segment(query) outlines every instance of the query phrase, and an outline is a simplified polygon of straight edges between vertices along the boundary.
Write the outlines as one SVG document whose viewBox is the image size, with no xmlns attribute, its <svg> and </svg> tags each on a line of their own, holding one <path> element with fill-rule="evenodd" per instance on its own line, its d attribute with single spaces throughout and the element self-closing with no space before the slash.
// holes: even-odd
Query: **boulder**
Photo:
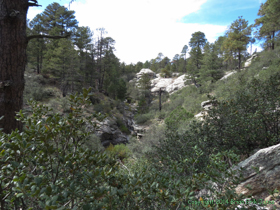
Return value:
<svg viewBox="0 0 280 210">
<path fill-rule="evenodd" d="M 151 87 L 152 85 L 151 91 L 152 93 L 156 93 L 159 92 L 159 88 L 160 89 L 169 93 L 170 94 L 174 93 L 176 91 L 181 89 L 186 86 L 185 83 L 185 75 L 183 75 L 179 76 L 179 73 L 172 73 L 173 78 L 164 78 L 159 74 L 155 74 L 152 70 L 148 69 L 143 69 L 138 73 L 136 74 L 136 78 L 132 80 L 129 81 L 129 83 L 131 83 L 135 82 L 136 86 L 138 86 L 139 81 L 141 78 L 143 74 L 147 74 L 150 76 L 151 80 Z"/>
<path fill-rule="evenodd" d="M 278 144 L 273 146 L 266 148 L 260 150 L 251 156 L 247 159 L 239 163 L 237 166 L 233 167 L 233 170 L 240 169 L 242 168 L 242 174 L 244 178 L 240 184 L 236 187 L 236 191 L 238 194 L 251 195 L 258 199 L 269 200 L 269 191 L 276 189 L 280 190 L 280 144 Z M 279 200 L 275 200 L 276 204 L 274 205 L 279 205 Z M 247 186 L 251 186 L 248 190 Z"/>
<path fill-rule="evenodd" d="M 185 76 L 187 75 L 182 75 L 176 78 L 165 78 L 159 77 L 161 76 L 157 74 L 155 79 L 151 80 L 151 83 L 152 87 L 151 92 L 154 93 L 158 92 L 161 87 L 162 92 L 163 91 L 165 91 L 171 94 L 181 89 L 186 86 L 185 83 Z"/>
<path fill-rule="evenodd" d="M 149 75 L 151 79 L 155 78 L 156 76 L 156 75 L 152 70 L 148 69 L 143 69 L 138 73 L 136 75 L 138 81 L 144 73 L 145 74 Z"/>
<path fill-rule="evenodd" d="M 115 145 L 118 144 L 124 144 L 128 143 L 128 137 L 120 131 L 115 120 L 110 118 L 111 119 L 107 118 L 102 122 L 100 122 L 98 128 L 96 132 L 97 136 L 99 136 L 101 142 L 104 147 L 108 147 L 111 144 Z"/>
<path fill-rule="evenodd" d="M 151 90 L 152 93 L 158 92 L 161 87 L 161 90 L 165 91 L 167 86 L 168 86 L 173 83 L 173 79 L 171 78 L 163 78 L 159 77 L 161 78 L 157 78 L 151 81 L 151 84 L 153 88 Z"/>
<path fill-rule="evenodd" d="M 230 72 L 226 72 L 226 74 L 219 80 L 223 80 L 226 79 L 230 76 L 236 73 L 236 71 L 232 71 Z"/>
<path fill-rule="evenodd" d="M 209 110 L 213 105 L 211 100 L 206 100 L 208 101 L 204 101 L 201 103 L 201 107 L 205 110 Z"/>
<path fill-rule="evenodd" d="M 255 59 L 257 56 L 257 54 L 253 54 L 249 59 L 247 59 L 244 65 L 245 68 L 249 67 L 251 64 L 254 58 Z"/>
<path fill-rule="evenodd" d="M 174 80 L 171 84 L 166 87 L 166 91 L 169 93 L 172 93 L 176 91 L 181 89 L 186 86 L 185 83 L 185 76 L 187 75 L 182 75 L 177 78 L 175 79 Z"/>
</svg>

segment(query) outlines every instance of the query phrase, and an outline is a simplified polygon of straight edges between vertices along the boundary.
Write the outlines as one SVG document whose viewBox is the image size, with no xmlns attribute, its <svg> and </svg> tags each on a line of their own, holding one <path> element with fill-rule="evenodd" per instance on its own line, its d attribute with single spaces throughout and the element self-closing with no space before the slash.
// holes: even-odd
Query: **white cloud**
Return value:
<svg viewBox="0 0 280 210">
<path fill-rule="evenodd" d="M 183 46 L 189 42 L 192 33 L 199 31 L 205 32 L 207 40 L 212 42 L 221 34 L 226 30 L 226 26 L 192 24 L 180 23 L 182 17 L 199 10 L 201 5 L 208 0 L 119 0 L 86 0 L 82 2 L 78 0 L 71 4 L 70 9 L 76 11 L 76 17 L 80 26 L 89 26 L 92 30 L 103 27 L 108 31 L 108 36 L 111 36 L 116 42 L 116 55 L 123 61 L 127 63 L 140 61 L 144 62 L 153 58 L 160 52 L 172 59 L 175 54 L 180 54 Z"/>
<path fill-rule="evenodd" d="M 31 19 L 35 18 L 36 15 L 41 13 L 42 12 L 44 11 L 41 9 L 39 9 L 35 7 L 36 8 L 32 7 L 28 10 L 27 18 L 30 20 L 33 20 Z"/>
</svg>

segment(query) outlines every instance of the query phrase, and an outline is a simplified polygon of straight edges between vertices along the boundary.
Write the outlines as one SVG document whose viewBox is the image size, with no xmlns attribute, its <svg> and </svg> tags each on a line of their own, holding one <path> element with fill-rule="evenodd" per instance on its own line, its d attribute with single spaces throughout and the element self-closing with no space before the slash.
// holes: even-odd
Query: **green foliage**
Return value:
<svg viewBox="0 0 280 210">
<path fill-rule="evenodd" d="M 278 0 L 267 0 L 266 2 L 261 4 L 258 14 L 259 18 L 255 20 L 255 27 L 259 27 L 260 26 L 255 33 L 258 39 L 265 39 L 265 48 L 268 49 L 274 50 L 275 46 L 275 43 L 277 43 L 277 38 L 279 43 L 279 35 L 278 37 L 276 36 L 280 29 L 280 20 L 279 22 L 280 17 L 279 12 L 280 6 L 280 1 Z"/>
<path fill-rule="evenodd" d="M 235 93 L 235 97 L 225 101 L 214 101 L 217 107 L 213 108 L 208 114 L 201 128 L 202 135 L 208 138 L 214 148 L 218 148 L 222 150 L 234 149 L 236 153 L 249 155 L 251 151 L 273 145 L 277 143 L 279 138 L 278 125 L 279 117 L 279 100 L 280 74 L 276 73 L 270 77 L 267 81 L 262 81 L 258 79 L 253 79 L 250 83 L 245 86 L 245 91 L 241 90 Z"/>
<path fill-rule="evenodd" d="M 186 120 L 187 120 L 194 117 L 194 115 L 188 112 L 182 107 L 178 106 L 177 108 L 173 110 L 165 120 L 165 124 L 166 124 L 168 128 L 175 127 L 175 128 L 180 126 L 178 125 L 184 124 Z"/>
<path fill-rule="evenodd" d="M 108 155 L 114 158 L 120 159 L 123 163 L 127 157 L 128 159 L 132 154 L 132 153 L 129 149 L 125 144 L 114 145 L 110 144 L 109 147 L 106 148 L 106 150 L 108 153 Z"/>
<path fill-rule="evenodd" d="M 140 114 L 136 115 L 135 118 L 135 122 L 138 124 L 143 124 L 145 123 L 154 117 L 153 113 L 148 112 L 150 113 Z"/>
<path fill-rule="evenodd" d="M 35 75 L 32 71 L 32 74 L 30 70 L 29 69 L 28 73 L 25 78 L 26 83 L 24 91 L 24 103 L 27 103 L 28 100 L 33 99 L 37 101 L 41 101 L 48 98 L 55 96 L 59 96 L 57 94 L 57 91 L 55 91 L 55 88 L 46 87 L 41 84 L 46 84 L 46 80 L 45 80 L 42 75 Z"/>
<path fill-rule="evenodd" d="M 203 48 L 207 41 L 206 37 L 205 39 L 205 34 L 203 32 L 199 31 L 194 33 L 193 32 L 192 37 L 189 43 L 189 44 L 191 48 Z"/>
<path fill-rule="evenodd" d="M 168 78 L 172 77 L 172 74 L 170 70 L 170 66 L 169 65 L 165 67 L 166 68 L 161 69 L 161 76 L 164 78 Z"/>
<path fill-rule="evenodd" d="M 26 117 L 21 111 L 18 115 L 18 119 L 24 122 L 24 132 L 14 131 L 10 134 L 0 133 L 0 172 L 0 190 L 0 197 L 6 199 L 1 204 L 2 209 L 22 208 L 37 209 L 135 209 L 198 209 L 194 203 L 198 198 L 198 190 L 209 188 L 211 194 L 200 195 L 201 199 L 213 198 L 242 199 L 234 194 L 233 185 L 225 185 L 236 178 L 225 171 L 226 165 L 220 159 L 226 155 L 233 160 L 235 158 L 229 153 L 209 157 L 209 161 L 199 162 L 204 157 L 200 147 L 189 147 L 195 142 L 190 142 L 185 138 L 162 140 L 159 149 L 146 164 L 136 163 L 135 167 L 128 168 L 122 163 L 117 161 L 105 152 L 88 149 L 85 143 L 91 140 L 90 126 L 95 126 L 92 122 L 92 118 L 97 117 L 96 115 L 85 117 L 83 111 L 86 106 L 90 104 L 89 95 L 90 90 L 84 90 L 82 94 L 71 95 L 69 101 L 71 112 L 62 116 L 57 114 L 49 115 L 50 110 L 46 107 L 31 101 L 33 112 L 30 117 Z M 130 151 L 125 145 L 119 145 L 112 148 L 111 152 L 116 157 L 122 159 L 130 156 Z M 220 190 L 208 185 L 209 181 L 217 182 L 221 186 L 226 186 Z M 214 204 L 210 208 L 221 207 L 225 208 L 237 206 L 229 204 Z M 171 147 L 170 143 L 181 144 L 183 139 L 186 144 L 182 147 Z M 176 153 L 171 149 L 179 149 Z M 182 153 L 185 148 L 188 153 Z M 174 153 L 179 160 L 174 159 Z M 187 177 L 183 174 L 193 174 Z M 169 148 L 170 153 L 164 151 Z"/>
<path fill-rule="evenodd" d="M 117 125 L 122 132 L 126 134 L 130 134 L 130 132 L 128 128 L 126 126 L 124 122 L 120 116 L 117 116 L 117 117 L 116 121 Z"/>
<path fill-rule="evenodd" d="M 134 137 L 129 140 L 129 144 L 127 144 L 127 147 L 133 152 L 132 156 L 138 159 L 145 157 L 147 151 L 148 152 L 149 152 L 153 150 L 153 146 L 158 144 L 160 140 L 165 138 L 165 125 L 163 124 L 159 125 L 150 125 L 148 129 L 144 132 L 142 138 L 139 140 L 136 139 L 136 137 Z"/>
<path fill-rule="evenodd" d="M 252 26 L 249 26 L 247 21 L 241 17 L 243 16 L 241 16 L 231 24 L 229 29 L 227 32 L 227 38 L 223 43 L 223 49 L 226 50 L 226 60 L 232 60 L 235 52 L 237 54 L 238 64 L 238 68 L 240 71 L 241 67 L 241 53 L 245 51 L 246 51 L 247 48 L 246 48 L 249 42 L 252 41 L 251 36 Z"/>
<path fill-rule="evenodd" d="M 199 81 L 202 82 L 207 81 L 211 81 L 211 83 L 218 80 L 223 76 L 223 72 L 221 69 L 221 64 L 220 59 L 219 59 L 216 45 L 212 44 L 206 43 L 204 47 L 204 54 L 202 62 L 202 66 L 199 72 L 200 74 Z"/>
</svg>

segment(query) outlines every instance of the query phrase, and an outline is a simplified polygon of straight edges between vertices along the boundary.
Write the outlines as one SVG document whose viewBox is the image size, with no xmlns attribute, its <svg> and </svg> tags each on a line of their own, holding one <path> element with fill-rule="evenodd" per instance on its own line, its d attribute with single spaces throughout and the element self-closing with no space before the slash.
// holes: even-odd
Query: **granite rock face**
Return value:
<svg viewBox="0 0 280 210">
<path fill-rule="evenodd" d="M 155 94 L 156 93 L 160 91 L 158 90 L 169 92 L 167 93 L 171 94 L 181 89 L 186 86 L 185 83 L 185 74 L 180 76 L 179 77 L 179 73 L 174 73 L 172 74 L 172 78 L 164 78 L 159 75 L 161 74 L 155 74 L 152 70 L 148 69 L 143 69 L 138 73 L 136 74 L 136 78 L 133 80 L 136 82 L 136 86 L 137 85 L 143 74 L 147 74 L 150 76 L 151 80 L 151 92 Z"/>
<path fill-rule="evenodd" d="M 249 59 L 247 59 L 244 65 L 245 68 L 249 67 L 254 59 L 257 57 L 257 54 L 253 54 Z"/>
<path fill-rule="evenodd" d="M 152 79 L 156 77 L 156 75 L 152 70 L 148 69 L 143 69 L 138 73 L 136 75 L 137 80 L 139 80 L 142 76 L 144 74 L 148 74 L 150 77 Z"/>
<path fill-rule="evenodd" d="M 244 180 L 237 186 L 236 191 L 237 193 L 247 195 L 251 194 L 258 197 L 264 197 L 268 196 L 268 190 L 280 189 L 280 144 L 278 144 L 273 146 L 266 148 L 260 150 L 251 156 L 247 159 L 239 163 L 234 169 L 238 169 L 243 168 L 242 175 L 243 173 Z M 246 188 L 250 184 L 250 189 Z"/>
<path fill-rule="evenodd" d="M 127 135 L 123 134 L 118 127 L 116 122 L 114 119 L 110 118 L 106 118 L 103 122 L 100 122 L 98 128 L 96 132 L 97 136 L 99 136 L 101 142 L 104 147 L 108 147 L 111 144 L 115 145 L 120 144 L 124 144 L 128 143 L 128 139 Z"/>
<path fill-rule="evenodd" d="M 253 155 L 241 162 L 236 166 L 231 169 L 234 170 L 243 168 L 241 172 L 243 176 L 243 179 L 239 185 L 235 189 L 237 194 L 244 194 L 245 196 L 252 195 L 256 199 L 261 199 L 266 202 L 273 202 L 273 204 L 269 204 L 265 206 L 268 210 L 276 209 L 280 209 L 279 193 L 274 194 L 274 197 L 269 193 L 276 189 L 280 191 L 280 144 L 278 144 L 273 146 L 259 150 Z"/>
</svg>

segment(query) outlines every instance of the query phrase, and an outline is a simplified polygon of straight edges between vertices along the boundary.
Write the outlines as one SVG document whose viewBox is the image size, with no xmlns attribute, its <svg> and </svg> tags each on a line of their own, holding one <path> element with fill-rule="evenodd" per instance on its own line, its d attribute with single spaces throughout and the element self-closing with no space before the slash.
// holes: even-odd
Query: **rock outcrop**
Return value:
<svg viewBox="0 0 280 210">
<path fill-rule="evenodd" d="M 226 79 L 237 72 L 238 71 L 233 71 L 229 72 L 224 73 L 226 74 L 219 80 L 225 80 Z"/>
<path fill-rule="evenodd" d="M 262 199 L 268 201 L 271 197 L 268 192 L 276 189 L 280 190 L 280 144 L 278 144 L 273 146 L 266 148 L 260 150 L 251 156 L 247 159 L 239 163 L 233 170 L 243 168 L 242 172 L 241 172 L 244 178 L 242 182 L 237 186 L 236 191 L 238 194 L 251 195 L 258 199 Z M 279 210 L 280 205 L 279 205 L 279 200 L 275 200 L 275 204 Z M 249 186 L 249 188 L 246 187 Z"/>
<path fill-rule="evenodd" d="M 124 105 L 123 103 L 122 107 L 123 105 L 122 117 L 118 116 L 118 120 L 117 119 L 117 118 L 113 116 L 105 118 L 102 122 L 96 120 L 94 121 L 98 124 L 97 125 L 95 129 L 91 128 L 88 129 L 92 130 L 100 138 L 101 144 L 105 147 L 107 147 L 111 144 L 115 145 L 120 144 L 124 144 L 128 143 L 130 136 L 132 135 L 136 136 L 139 141 L 144 135 L 147 129 L 147 126 L 140 126 L 136 124 L 134 120 L 134 116 L 137 111 L 136 106 L 135 104 L 131 105 Z M 121 122 L 122 126 L 126 127 L 128 130 L 125 132 L 122 131 L 119 124 L 121 123 L 117 121 L 122 121 Z"/>
<path fill-rule="evenodd" d="M 194 116 L 194 117 L 199 120 L 203 120 L 203 118 L 206 114 L 207 116 L 207 112 L 213 105 L 213 104 L 211 100 L 209 100 L 201 102 L 201 108 L 205 109 Z"/>
<path fill-rule="evenodd" d="M 128 136 L 122 133 L 118 127 L 116 122 L 115 120 L 110 118 L 106 118 L 104 121 L 99 123 L 98 128 L 96 132 L 97 136 L 99 136 L 101 142 L 104 147 L 108 147 L 111 144 L 115 145 L 120 144 L 124 144 L 128 143 Z"/>
<path fill-rule="evenodd" d="M 137 135 L 134 130 L 135 124 L 134 120 L 134 115 L 137 111 L 134 105 L 127 105 L 124 103 L 120 106 L 122 106 L 122 113 L 123 114 L 119 113 L 115 116 L 107 117 L 101 122 L 97 120 L 94 120 L 97 124 L 96 128 L 92 128 L 91 130 L 99 137 L 101 142 L 104 147 L 108 147 L 111 144 L 115 145 L 120 144 L 124 144 L 128 143 L 130 134 L 134 134 Z"/>
<path fill-rule="evenodd" d="M 156 75 L 152 70 L 148 69 L 143 69 L 138 73 L 136 75 L 137 80 L 138 80 L 143 76 L 141 75 L 145 74 L 149 75 L 151 79 L 152 79 L 156 77 Z"/>
<path fill-rule="evenodd" d="M 143 74 L 147 74 L 150 76 L 151 80 L 151 87 L 152 85 L 151 92 L 153 93 L 157 93 L 161 88 L 161 91 L 165 91 L 171 94 L 181 89 L 186 86 L 185 83 L 185 74 L 180 76 L 179 77 L 179 73 L 174 73 L 172 74 L 172 78 L 164 78 L 159 75 L 161 74 L 155 74 L 152 70 L 148 69 L 143 69 L 138 73 L 136 75 L 136 79 L 134 80 L 136 83 L 136 85 L 141 78 Z"/>
<path fill-rule="evenodd" d="M 249 67 L 254 59 L 257 57 L 257 54 L 253 54 L 249 59 L 247 59 L 244 65 L 245 68 Z"/>
<path fill-rule="evenodd" d="M 154 93 L 158 92 L 161 87 L 162 92 L 163 91 L 165 91 L 171 94 L 181 89 L 186 86 L 185 83 L 185 74 L 178 77 L 172 78 L 165 78 L 159 77 L 161 76 L 157 74 L 157 78 L 151 80 L 152 87 L 151 92 Z M 176 76 L 179 74 L 173 74 Z"/>
</svg>

